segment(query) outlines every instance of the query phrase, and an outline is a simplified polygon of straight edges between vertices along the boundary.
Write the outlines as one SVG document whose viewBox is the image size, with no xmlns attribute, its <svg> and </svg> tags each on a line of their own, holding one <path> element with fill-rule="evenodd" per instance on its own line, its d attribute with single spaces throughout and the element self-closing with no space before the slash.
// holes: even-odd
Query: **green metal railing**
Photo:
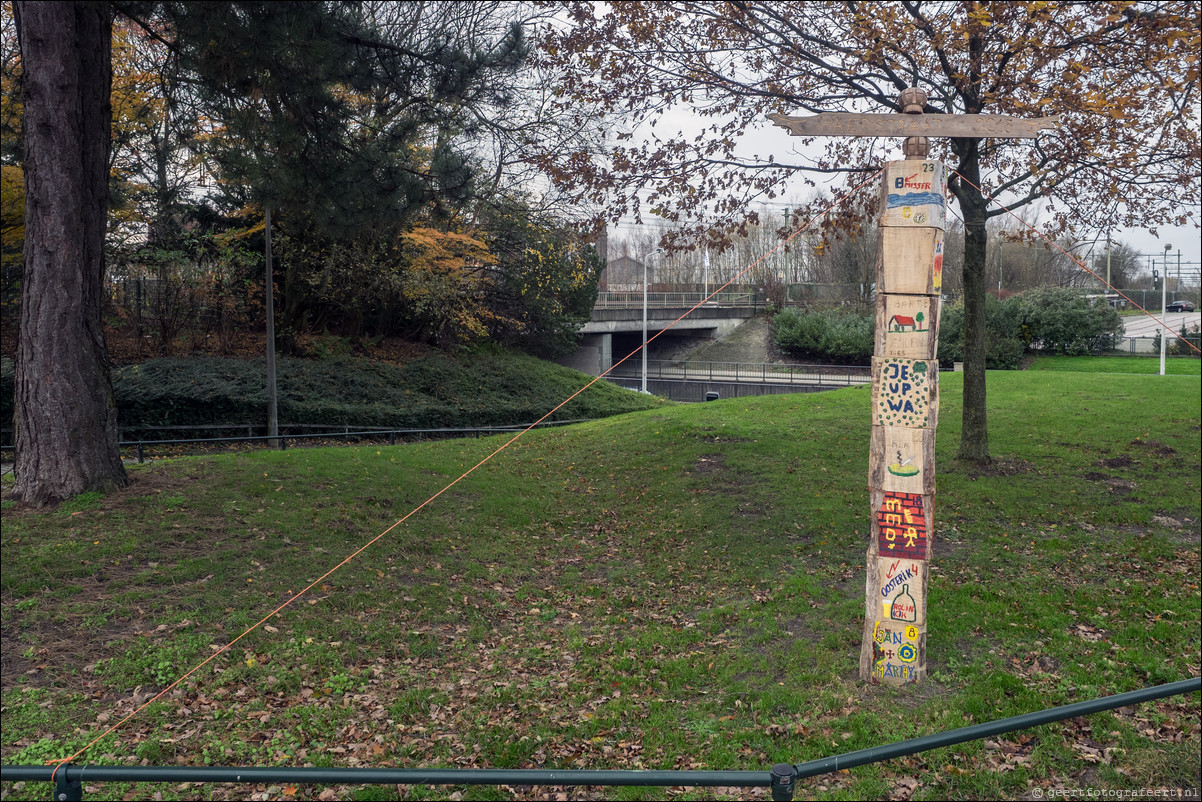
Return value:
<svg viewBox="0 0 1202 802">
<path fill-rule="evenodd" d="M 1073 718 L 1163 698 L 1202 690 L 1202 678 L 1195 678 L 1030 713 L 797 764 L 779 763 L 768 770 L 750 771 L 566 770 L 319 768 L 249 767 L 61 766 L 55 774 L 53 766 L 0 766 L 0 782 L 40 781 L 54 782 L 54 801 L 82 800 L 83 781 L 188 782 L 331 784 L 631 786 L 771 787 L 773 800 L 792 800 L 796 781 L 807 778 Z"/>
</svg>

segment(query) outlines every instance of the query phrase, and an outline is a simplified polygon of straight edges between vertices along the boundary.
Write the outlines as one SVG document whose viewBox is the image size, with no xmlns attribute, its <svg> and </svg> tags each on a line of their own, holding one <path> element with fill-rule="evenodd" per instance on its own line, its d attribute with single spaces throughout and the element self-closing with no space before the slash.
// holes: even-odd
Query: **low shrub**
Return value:
<svg viewBox="0 0 1202 802">
<path fill-rule="evenodd" d="M 282 358 L 277 363 L 278 411 L 280 422 L 407 428 L 463 427 L 525 423 L 536 420 L 590 380 L 587 375 L 531 357 L 490 347 L 454 355 L 436 352 L 401 367 L 387 363 L 348 357 L 313 360 Z M 113 374 L 121 427 L 144 425 L 163 426 L 263 421 L 267 402 L 265 361 L 211 358 L 163 359 L 122 368 Z M 629 392 L 605 382 L 598 382 L 554 415 L 559 420 L 602 417 L 657 406 L 662 400 Z"/>
<path fill-rule="evenodd" d="M 773 316 L 772 331 L 776 347 L 802 360 L 817 360 L 842 364 L 869 365 L 874 351 L 874 319 L 869 316 L 838 310 L 807 311 L 788 308 Z"/>
<path fill-rule="evenodd" d="M 1030 290 L 1017 297 L 1022 300 L 1015 316 L 1020 326 L 1020 336 L 1029 350 L 1049 354 L 1082 355 L 1098 352 L 1112 346 L 1114 337 L 1122 334 L 1123 328 L 1121 316 L 1116 310 L 1104 304 L 1093 304 L 1078 292 L 1065 288 L 1047 287 Z"/>
<path fill-rule="evenodd" d="M 278 415 L 280 422 L 398 428 L 454 428 L 532 423 L 588 382 L 591 376 L 516 352 L 488 346 L 455 354 L 433 352 L 402 367 L 369 359 L 342 357 L 314 360 L 282 357 L 277 364 Z M 245 360 L 210 357 L 159 358 L 113 370 L 113 385 L 121 427 L 264 423 L 267 403 L 265 359 Z M 549 420 L 597 418 L 660 406 L 663 399 L 633 393 L 602 380 L 555 413 Z M 6 425 L 11 425 L 14 393 L 13 361 L 0 359 L 0 412 Z"/>
<path fill-rule="evenodd" d="M 1027 345 L 1020 336 L 1019 316 L 1021 301 L 1018 296 L 1002 301 L 991 295 L 987 295 L 985 308 L 986 318 L 986 369 L 1018 369 Z M 964 359 L 963 336 L 964 306 L 961 300 L 953 304 L 945 304 L 940 314 L 938 356 L 943 367 L 951 367 L 953 363 Z"/>
</svg>

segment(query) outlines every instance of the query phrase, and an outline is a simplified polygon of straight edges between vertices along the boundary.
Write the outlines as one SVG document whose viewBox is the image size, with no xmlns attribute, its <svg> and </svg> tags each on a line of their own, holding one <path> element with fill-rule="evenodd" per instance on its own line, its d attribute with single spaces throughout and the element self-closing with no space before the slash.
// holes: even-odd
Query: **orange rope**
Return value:
<svg viewBox="0 0 1202 802">
<path fill-rule="evenodd" d="M 982 193 L 987 199 L 996 204 L 1008 214 L 1018 220 L 1033 231 L 1042 239 L 1072 260 L 1080 268 L 1099 280 L 1102 284 L 1121 296 L 1137 309 L 1152 319 L 1167 331 L 1197 352 L 1202 353 L 1202 350 L 1176 332 L 1162 320 L 1153 313 L 1147 310 L 1112 285 L 1070 253 L 1058 243 L 1046 236 L 999 201 L 953 168 L 951 171 L 962 180 Z"/>
<path fill-rule="evenodd" d="M 489 461 L 633 356 L 635 351 L 620 360 L 477 463 L 383 531 L 215 652 L 70 756 L 60 759 L 46 761 L 47 765 L 56 765 L 51 775 L 52 782 L 59 767 L 72 761 L 215 659 L 330 576 L 407 520 Z M 880 170 L 853 188 L 780 242 L 777 246 L 753 262 L 647 340 L 649 343 L 686 317 L 809 228 L 819 219 L 877 177 L 884 171 Z"/>
</svg>

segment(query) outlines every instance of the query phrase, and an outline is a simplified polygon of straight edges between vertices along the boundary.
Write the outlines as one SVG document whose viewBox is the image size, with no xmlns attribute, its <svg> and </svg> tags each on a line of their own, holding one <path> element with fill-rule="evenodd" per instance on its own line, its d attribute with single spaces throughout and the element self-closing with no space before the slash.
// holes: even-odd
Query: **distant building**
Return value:
<svg viewBox="0 0 1202 802">
<path fill-rule="evenodd" d="M 599 284 L 599 290 L 611 292 L 633 292 L 642 290 L 644 275 L 644 262 L 629 256 L 621 256 L 608 261 L 606 267 L 602 273 Z"/>
<path fill-rule="evenodd" d="M 1115 293 L 1108 294 L 1092 294 L 1084 296 L 1091 306 L 1095 306 L 1100 302 L 1104 302 L 1112 308 L 1121 309 L 1126 309 L 1128 305 L 1127 299 L 1120 295 Z"/>
</svg>

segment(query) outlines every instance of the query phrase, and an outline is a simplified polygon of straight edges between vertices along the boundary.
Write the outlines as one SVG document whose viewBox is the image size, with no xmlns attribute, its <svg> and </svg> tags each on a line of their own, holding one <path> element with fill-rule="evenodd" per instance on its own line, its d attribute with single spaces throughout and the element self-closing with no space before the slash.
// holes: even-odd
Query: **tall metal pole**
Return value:
<svg viewBox="0 0 1202 802">
<path fill-rule="evenodd" d="M 998 281 L 998 297 L 1000 301 L 1003 287 L 1002 272 L 1003 274 L 1003 257 L 1002 242 L 999 238 Z"/>
<path fill-rule="evenodd" d="M 1106 243 L 1106 267 L 1107 269 L 1106 276 L 1107 292 L 1111 287 L 1111 259 L 1110 236 L 1108 232 Z"/>
<path fill-rule="evenodd" d="M 1167 254 L 1171 249 L 1172 245 L 1165 245 L 1166 256 L 1163 263 L 1161 280 L 1162 298 L 1162 322 L 1167 314 Z M 1160 344 L 1160 376 L 1166 375 L 1166 363 L 1167 341 L 1172 331 L 1166 327 L 1161 333 Z"/>
<path fill-rule="evenodd" d="M 648 286 L 648 270 L 647 261 L 649 256 L 644 258 L 643 263 L 643 304 L 642 327 L 641 382 L 641 392 L 647 394 L 647 332 L 648 310 L 647 296 Z"/>
<path fill-rule="evenodd" d="M 271 438 L 278 440 L 277 390 L 276 373 L 273 286 L 273 276 L 271 234 L 271 222 L 270 205 L 265 209 L 265 234 L 266 288 L 265 292 L 266 302 L 266 344 L 268 411 L 268 433 Z"/>
</svg>

